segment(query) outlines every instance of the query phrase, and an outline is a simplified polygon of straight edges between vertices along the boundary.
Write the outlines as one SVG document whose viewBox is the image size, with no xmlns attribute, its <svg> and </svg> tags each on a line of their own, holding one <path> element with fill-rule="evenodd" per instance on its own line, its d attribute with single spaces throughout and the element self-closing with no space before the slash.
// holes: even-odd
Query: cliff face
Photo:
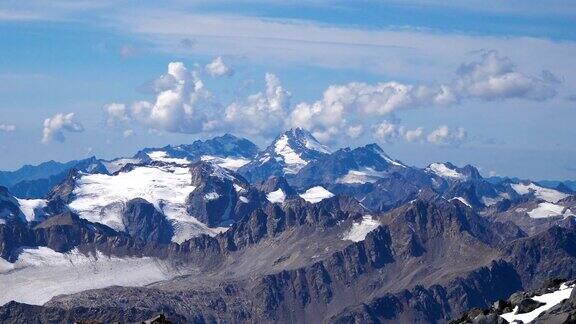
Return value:
<svg viewBox="0 0 576 324">
<path fill-rule="evenodd" d="M 0 308 L 0 314 L 9 320 L 24 321 L 30 313 L 36 313 L 38 322 L 48 322 L 50 318 L 140 321 L 160 312 L 176 322 L 324 322 L 445 322 L 473 307 L 484 307 L 538 281 L 539 276 L 526 269 L 551 269 L 571 256 L 575 247 L 572 230 L 555 228 L 537 238 L 524 238 L 521 231 L 493 224 L 457 204 L 439 201 L 418 201 L 373 218 L 381 224 L 357 242 L 343 239 L 355 224 L 360 224 L 363 215 L 361 206 L 344 198 L 335 197 L 314 205 L 295 199 L 282 205 L 270 204 L 256 210 L 216 237 L 200 236 L 180 245 L 160 242 L 155 235 L 161 229 L 147 230 L 146 219 L 133 219 L 138 238 L 103 227 L 96 227 L 70 213 L 51 218 L 16 236 L 63 252 L 73 246 L 86 251 L 97 249 L 113 255 L 142 255 L 174 260 L 204 269 L 199 274 L 180 277 L 141 288 L 114 287 L 55 297 L 43 307 L 30 306 L 12 303 Z M 2 226 L 2 230 L 18 231 L 18 227 Z M 573 268 L 562 266 L 565 275 Z M 147 208 L 135 202 L 134 208 Z"/>
</svg>

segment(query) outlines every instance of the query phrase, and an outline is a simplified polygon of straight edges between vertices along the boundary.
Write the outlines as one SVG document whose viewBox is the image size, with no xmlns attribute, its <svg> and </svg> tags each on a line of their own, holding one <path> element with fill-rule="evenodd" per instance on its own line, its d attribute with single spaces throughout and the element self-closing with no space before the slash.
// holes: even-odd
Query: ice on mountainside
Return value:
<svg viewBox="0 0 576 324">
<path fill-rule="evenodd" d="M 281 156 L 285 164 L 284 171 L 287 173 L 291 173 L 295 174 L 303 167 L 309 162 L 301 158 L 299 154 L 295 152 L 293 148 L 289 145 L 288 141 L 288 137 L 286 135 L 282 135 L 275 143 L 275 153 L 280 156 Z"/>
<path fill-rule="evenodd" d="M 56 295 L 74 293 L 90 289 L 104 288 L 115 285 L 130 286 L 144 286 L 151 283 L 171 278 L 181 274 L 166 262 L 155 258 L 143 257 L 112 257 L 106 256 L 99 252 L 95 255 L 85 255 L 75 250 L 65 253 L 60 253 L 46 247 L 26 248 L 21 251 L 16 262 L 12 263 L 0 258 L 0 286 L 2 290 L 0 297 L 0 306 L 12 300 L 29 304 L 42 305 Z"/>
<path fill-rule="evenodd" d="M 208 201 L 215 200 L 221 197 L 220 196 L 218 193 L 214 192 L 210 192 L 210 193 L 205 194 L 205 200 Z"/>
<path fill-rule="evenodd" d="M 380 222 L 376 220 L 375 221 L 371 215 L 365 215 L 360 223 L 353 223 L 351 229 L 344 235 L 343 240 L 349 240 L 354 242 L 358 242 L 363 241 L 370 232 L 374 230 L 380 226 Z"/>
<path fill-rule="evenodd" d="M 573 212 L 568 208 L 564 206 L 552 203 L 547 202 L 543 202 L 538 204 L 538 206 L 527 213 L 531 218 L 538 218 L 557 217 L 562 216 L 566 217 L 570 216 L 574 216 Z"/>
<path fill-rule="evenodd" d="M 286 196 L 282 189 L 278 189 L 275 191 L 271 192 L 267 194 L 267 200 L 273 203 L 283 203 L 285 200 Z"/>
<path fill-rule="evenodd" d="M 250 162 L 250 160 L 245 158 L 231 157 L 220 157 L 208 155 L 203 155 L 200 160 L 212 163 L 224 168 L 229 169 L 235 171 Z"/>
<path fill-rule="evenodd" d="M 116 159 L 109 161 L 102 161 L 103 164 L 109 173 L 112 174 L 120 170 L 124 167 L 129 164 L 138 164 L 143 162 L 139 159 L 131 158 L 118 158 L 120 159 Z"/>
<path fill-rule="evenodd" d="M 497 197 L 487 197 L 485 196 L 481 198 L 482 203 L 486 206 L 491 206 L 496 204 L 499 202 L 504 200 L 505 199 L 510 199 L 510 195 L 508 193 L 502 192 L 504 193 L 500 193 Z"/>
<path fill-rule="evenodd" d="M 470 208 L 472 208 L 472 206 L 465 198 L 461 197 L 455 197 L 451 199 L 450 200 L 450 201 L 457 200 L 464 204 L 465 205 Z"/>
<path fill-rule="evenodd" d="M 122 218 L 122 207 L 130 200 L 136 198 L 143 198 L 151 203 L 173 223 L 175 230 L 173 241 L 179 243 L 192 237 L 204 233 L 215 236 L 222 229 L 211 229 L 187 213 L 185 203 L 188 196 L 195 188 L 191 184 L 191 176 L 187 167 L 165 165 L 163 166 L 138 166 L 131 170 L 114 175 L 96 174 L 83 174 L 76 182 L 76 187 L 73 192 L 74 198 L 69 204 L 70 209 L 75 212 L 81 217 L 92 222 L 99 222 L 119 231 L 125 230 Z"/>
<path fill-rule="evenodd" d="M 367 167 L 360 170 L 349 170 L 347 174 L 337 179 L 336 178 L 336 183 L 351 184 L 356 184 L 373 183 L 377 181 L 385 176 L 387 172 L 385 171 L 377 171 L 369 167 Z"/>
<path fill-rule="evenodd" d="M 324 187 L 320 186 L 316 186 L 316 187 L 309 188 L 305 193 L 301 194 L 300 193 L 300 197 L 307 201 L 311 203 L 317 203 L 325 199 L 329 198 L 334 197 L 334 194 L 324 188 Z"/>
<path fill-rule="evenodd" d="M 432 163 L 425 169 L 443 178 L 455 179 L 460 180 L 466 179 L 465 175 L 453 169 L 448 167 L 446 164 L 442 163 Z"/>
<path fill-rule="evenodd" d="M 159 161 L 169 163 L 183 164 L 182 165 L 190 164 L 189 160 L 185 158 L 177 158 L 169 157 L 166 151 L 153 151 L 153 152 L 149 152 L 148 155 L 153 161 Z"/>
<path fill-rule="evenodd" d="M 512 189 L 521 195 L 529 194 L 529 193 L 533 192 L 536 197 L 544 200 L 548 202 L 555 203 L 569 196 L 569 195 L 554 189 L 546 188 L 540 186 L 532 182 L 527 184 L 521 183 L 515 184 L 511 184 Z"/>
<path fill-rule="evenodd" d="M 41 220 L 45 216 L 43 210 L 41 210 L 47 206 L 47 201 L 44 199 L 22 199 L 16 198 L 20 208 L 25 217 L 28 222 Z"/>
</svg>

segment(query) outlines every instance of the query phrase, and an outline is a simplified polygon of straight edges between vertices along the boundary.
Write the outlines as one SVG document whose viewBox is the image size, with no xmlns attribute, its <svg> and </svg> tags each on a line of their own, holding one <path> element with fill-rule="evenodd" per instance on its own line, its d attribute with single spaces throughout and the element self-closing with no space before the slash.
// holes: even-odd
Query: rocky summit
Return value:
<svg viewBox="0 0 576 324">
<path fill-rule="evenodd" d="M 484 178 L 475 166 L 438 162 L 419 169 L 390 156 L 377 144 L 331 150 L 302 127 L 284 132 L 262 151 L 249 140 L 227 135 L 188 144 L 142 149 L 138 153 L 110 160 L 92 158 L 64 163 L 50 162 L 0 174 L 0 312 L 0 323 L 102 322 L 195 323 L 439 323 L 571 323 L 575 322 L 576 236 L 576 197 L 569 186 L 536 182 L 528 179 Z"/>
</svg>

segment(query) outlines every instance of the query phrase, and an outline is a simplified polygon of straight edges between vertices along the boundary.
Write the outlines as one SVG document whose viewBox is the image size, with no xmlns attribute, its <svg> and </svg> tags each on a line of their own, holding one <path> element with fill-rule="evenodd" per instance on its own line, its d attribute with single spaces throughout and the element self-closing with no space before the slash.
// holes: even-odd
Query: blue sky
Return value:
<svg viewBox="0 0 576 324">
<path fill-rule="evenodd" d="M 132 155 L 140 147 L 185 143 L 227 132 L 250 138 L 262 146 L 285 127 L 304 126 L 333 148 L 376 142 L 396 158 L 420 167 L 436 160 L 478 165 L 483 173 L 541 179 L 576 179 L 576 150 L 574 146 L 576 113 L 576 3 L 569 1 L 467 1 L 457 5 L 444 1 L 310 1 L 304 2 L 256 1 L 172 1 L 157 7 L 152 1 L 5 1 L 0 4 L 0 120 L 0 169 L 11 169 L 52 159 L 63 161 L 94 155 L 104 158 Z"/>
</svg>

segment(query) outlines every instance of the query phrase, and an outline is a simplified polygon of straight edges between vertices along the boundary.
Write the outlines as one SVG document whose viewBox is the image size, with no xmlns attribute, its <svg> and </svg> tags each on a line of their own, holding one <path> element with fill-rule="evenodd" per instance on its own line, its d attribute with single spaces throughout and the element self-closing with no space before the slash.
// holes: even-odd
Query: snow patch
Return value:
<svg viewBox="0 0 576 324">
<path fill-rule="evenodd" d="M 491 197 L 483 196 L 481 200 L 484 205 L 489 207 L 490 206 L 494 205 L 501 201 L 505 199 L 510 199 L 510 197 L 508 193 L 500 193 L 499 196 L 495 197 Z"/>
<path fill-rule="evenodd" d="M 267 200 L 273 203 L 283 203 L 285 200 L 286 196 L 282 189 L 278 189 L 278 190 L 271 192 L 267 194 Z"/>
<path fill-rule="evenodd" d="M 213 165 L 212 168 L 211 176 L 219 178 L 225 180 L 229 180 L 233 181 L 236 180 L 235 176 L 228 170 L 224 168 L 217 165 Z"/>
<path fill-rule="evenodd" d="M 119 158 L 121 159 L 117 159 L 110 161 L 102 161 L 102 163 L 110 174 L 117 172 L 125 166 L 129 164 L 138 164 L 142 163 L 142 161 L 138 159 L 126 158 Z"/>
<path fill-rule="evenodd" d="M 317 141 L 307 136 L 304 140 L 304 146 L 309 149 L 312 150 L 327 154 L 329 154 L 332 152 L 324 145 L 323 145 Z"/>
<path fill-rule="evenodd" d="M 367 234 L 376 229 L 381 223 L 373 219 L 371 215 L 365 215 L 360 223 L 353 223 L 351 229 L 344 235 L 343 240 L 349 240 L 355 242 L 363 241 L 366 238 Z"/>
<path fill-rule="evenodd" d="M 347 174 L 337 179 L 335 183 L 353 184 L 357 184 L 372 183 L 376 182 L 380 179 L 383 178 L 386 173 L 385 171 L 377 171 L 372 168 L 367 167 L 360 170 L 349 170 Z"/>
<path fill-rule="evenodd" d="M 559 288 L 559 289 L 553 292 L 537 296 L 532 297 L 533 300 L 546 304 L 530 312 L 521 314 L 516 314 L 518 307 L 517 305 L 512 312 L 507 313 L 500 315 L 504 319 L 511 323 L 517 320 L 521 321 L 524 323 L 528 323 L 532 321 L 542 313 L 560 303 L 564 300 L 569 298 L 572 291 L 574 287 L 574 285 L 567 286 L 564 282 Z"/>
<path fill-rule="evenodd" d="M 289 145 L 288 140 L 288 136 L 283 135 L 275 142 L 275 153 L 281 156 L 283 160 L 286 165 L 284 168 L 284 172 L 294 174 L 296 173 L 308 163 L 308 162 L 302 159 Z"/>
<path fill-rule="evenodd" d="M 466 178 L 466 176 L 465 175 L 460 173 L 455 170 L 450 168 L 443 163 L 431 163 L 426 169 L 441 177 L 445 178 L 461 180 Z"/>
<path fill-rule="evenodd" d="M 562 216 L 566 217 L 570 216 L 574 216 L 571 210 L 564 206 L 551 203 L 547 202 L 542 202 L 544 203 L 539 203 L 537 207 L 527 213 L 531 218 L 540 218 L 555 217 Z"/>
<path fill-rule="evenodd" d="M 471 204 L 463 197 L 455 197 L 451 199 L 450 200 L 450 201 L 457 200 L 459 201 L 470 208 L 473 208 Z"/>
<path fill-rule="evenodd" d="M 532 182 L 528 184 L 519 183 L 517 184 L 511 184 L 512 189 L 521 195 L 529 194 L 529 193 L 533 192 L 536 197 L 545 200 L 545 201 L 555 203 L 569 196 L 569 195 L 553 189 L 547 188 L 542 187 Z"/>
<path fill-rule="evenodd" d="M 320 186 L 316 186 L 309 189 L 304 193 L 299 196 L 304 199 L 306 201 L 312 203 L 317 203 L 325 199 L 329 198 L 334 197 L 334 194 L 324 188 L 324 187 Z"/>
<path fill-rule="evenodd" d="M 218 193 L 214 192 L 206 193 L 204 197 L 206 201 L 216 200 L 216 199 L 220 198 L 220 195 Z"/>
<path fill-rule="evenodd" d="M 405 168 L 407 167 L 403 164 L 391 158 L 384 154 L 382 156 L 388 163 L 401 167 Z"/>
<path fill-rule="evenodd" d="M 102 288 L 114 285 L 129 286 L 143 286 L 157 281 L 169 279 L 181 274 L 164 261 L 150 257 L 136 258 L 123 257 L 123 258 L 105 256 L 100 252 L 94 255 L 85 255 L 75 250 L 65 253 L 60 253 L 45 247 L 23 249 L 13 264 L 0 257 L 0 287 L 4 288 L 0 298 L 0 306 L 12 300 L 29 304 L 42 305 L 56 295 L 74 293 L 90 289 Z"/>
<path fill-rule="evenodd" d="M 186 158 L 173 158 L 168 156 L 167 152 L 163 151 L 153 151 L 146 154 L 154 161 L 159 161 L 169 163 L 183 164 L 184 165 L 190 164 L 190 160 L 189 162 Z"/>
<path fill-rule="evenodd" d="M 234 182 L 233 186 L 235 190 L 237 193 L 241 193 L 246 191 L 246 189 L 245 189 L 239 185 L 235 183 Z"/>
<path fill-rule="evenodd" d="M 103 174 L 83 174 L 76 182 L 76 187 L 73 192 L 75 198 L 69 205 L 70 209 L 79 214 L 79 216 L 92 222 L 99 222 L 120 231 L 126 230 L 122 221 L 122 210 L 128 201 L 135 198 L 142 198 L 151 203 L 171 221 L 176 231 L 172 241 L 180 243 L 192 237 L 204 233 L 215 236 L 221 230 L 208 227 L 187 213 L 185 203 L 188 196 L 195 188 L 191 184 L 191 177 L 187 167 L 167 166 L 141 166 L 126 172 L 122 172 L 112 176 Z"/>
<path fill-rule="evenodd" d="M 18 202 L 20 209 L 24 215 L 27 222 L 43 220 L 42 219 L 45 215 L 43 210 L 47 205 L 47 201 L 43 199 L 22 199 L 16 198 Z"/>
<path fill-rule="evenodd" d="M 221 167 L 235 171 L 251 161 L 248 159 L 237 157 L 220 157 L 208 155 L 201 156 L 201 160 L 215 164 Z"/>
</svg>

